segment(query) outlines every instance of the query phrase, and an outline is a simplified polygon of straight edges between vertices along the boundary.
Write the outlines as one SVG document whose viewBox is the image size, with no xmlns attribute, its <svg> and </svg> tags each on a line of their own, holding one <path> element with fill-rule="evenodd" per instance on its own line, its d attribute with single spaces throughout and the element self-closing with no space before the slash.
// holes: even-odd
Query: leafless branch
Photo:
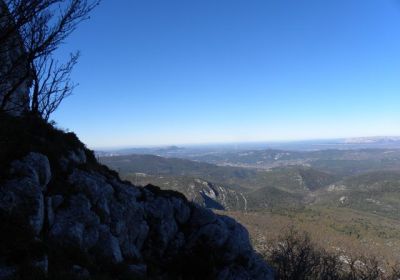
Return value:
<svg viewBox="0 0 400 280">
<path fill-rule="evenodd" d="M 0 110 L 5 110 L 11 99 L 10 97 L 18 90 L 21 85 L 28 80 L 32 81 L 30 96 L 30 109 L 32 113 L 40 115 L 47 120 L 51 114 L 59 106 L 63 99 L 71 94 L 76 85 L 71 82 L 70 74 L 79 57 L 79 52 L 72 55 L 66 63 L 60 63 L 53 58 L 53 53 L 77 27 L 81 22 L 89 18 L 89 13 L 99 4 L 100 0 L 0 0 L 0 57 L 13 52 L 13 63 L 0 62 L 0 96 L 4 96 L 0 103 Z"/>
</svg>

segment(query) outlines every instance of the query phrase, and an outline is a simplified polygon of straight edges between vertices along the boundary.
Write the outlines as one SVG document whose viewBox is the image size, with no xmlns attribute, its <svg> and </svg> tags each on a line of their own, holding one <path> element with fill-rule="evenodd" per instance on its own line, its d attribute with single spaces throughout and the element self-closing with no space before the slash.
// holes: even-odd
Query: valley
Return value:
<svg viewBox="0 0 400 280">
<path fill-rule="evenodd" d="M 363 149 L 303 151 L 305 150 L 258 150 L 240 151 L 228 150 L 190 154 L 184 153 L 179 148 L 179 157 L 140 154 L 105 156 L 100 158 L 102 163 L 117 171 L 122 178 L 140 186 L 153 185 L 183 193 L 188 199 L 201 205 L 231 216 L 243 223 L 249 231 L 256 248 L 261 252 L 266 245 L 277 237 L 286 229 L 292 226 L 310 233 L 311 237 L 328 250 L 341 251 L 346 255 L 373 253 L 393 263 L 400 260 L 400 172 L 400 150 L 396 149 Z"/>
</svg>

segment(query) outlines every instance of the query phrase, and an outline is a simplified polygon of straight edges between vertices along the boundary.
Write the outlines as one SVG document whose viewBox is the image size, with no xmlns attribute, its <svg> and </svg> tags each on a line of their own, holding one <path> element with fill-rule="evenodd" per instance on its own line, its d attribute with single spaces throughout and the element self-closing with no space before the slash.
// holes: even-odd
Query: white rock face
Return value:
<svg viewBox="0 0 400 280">
<path fill-rule="evenodd" d="M 330 192 L 339 191 L 343 191 L 347 189 L 345 185 L 341 185 L 331 184 L 333 185 L 329 185 L 328 190 Z"/>
<path fill-rule="evenodd" d="M 344 196 L 340 197 L 339 201 L 341 204 L 345 204 L 348 200 L 348 197 L 347 196 Z"/>
<path fill-rule="evenodd" d="M 246 196 L 242 192 L 231 189 L 230 188 L 212 183 L 197 178 L 192 181 L 188 186 L 188 190 L 183 192 L 189 201 L 190 200 L 208 208 L 214 209 L 237 210 L 247 210 L 247 201 Z"/>
</svg>

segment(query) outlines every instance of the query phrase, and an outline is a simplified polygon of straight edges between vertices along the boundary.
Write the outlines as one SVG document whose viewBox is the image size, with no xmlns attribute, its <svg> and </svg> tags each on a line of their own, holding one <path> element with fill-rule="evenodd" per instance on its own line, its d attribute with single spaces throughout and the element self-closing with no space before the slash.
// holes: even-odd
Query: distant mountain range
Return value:
<svg viewBox="0 0 400 280">
<path fill-rule="evenodd" d="M 366 137 L 352 138 L 344 139 L 344 143 L 349 144 L 385 144 L 400 143 L 400 137 L 398 136 L 391 136 L 393 137 L 387 136 L 377 136 L 375 137 Z"/>
<path fill-rule="evenodd" d="M 145 147 L 137 147 L 117 149 L 107 149 L 97 150 L 96 153 L 99 156 L 113 156 L 135 154 L 150 154 L 168 157 L 173 157 L 190 158 L 191 156 L 209 154 L 228 152 L 234 152 L 254 150 L 264 150 L 268 149 L 279 150 L 302 151 L 313 151 L 331 149 L 346 149 L 381 148 L 389 149 L 392 148 L 400 148 L 400 136 L 378 136 L 374 137 L 366 137 L 346 138 L 330 139 L 293 141 L 271 142 L 228 143 L 222 144 L 214 144 L 173 146 Z"/>
<path fill-rule="evenodd" d="M 316 203 L 340 207 L 347 207 L 363 211 L 374 211 L 393 218 L 400 209 L 400 186 L 400 149 L 363 149 L 355 150 L 291 151 L 267 150 L 241 152 L 226 152 L 193 156 L 193 160 L 178 158 L 169 158 L 151 155 L 134 155 L 102 157 L 102 162 L 120 173 L 122 177 L 138 185 L 153 184 L 165 189 L 172 189 L 183 193 L 188 199 L 210 208 L 228 210 L 247 210 L 303 207 Z M 372 203 L 374 207 L 366 207 Z"/>
</svg>

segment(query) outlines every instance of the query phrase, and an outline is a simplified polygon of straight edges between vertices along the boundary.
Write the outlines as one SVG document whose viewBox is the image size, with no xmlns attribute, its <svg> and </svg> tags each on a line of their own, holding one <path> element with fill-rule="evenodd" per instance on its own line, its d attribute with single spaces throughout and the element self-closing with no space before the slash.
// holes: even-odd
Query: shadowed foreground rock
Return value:
<svg viewBox="0 0 400 280">
<path fill-rule="evenodd" d="M 66 151 L 58 159 L 52 155 L 52 161 L 43 153 L 31 152 L 9 164 L 7 174 L 0 184 L 0 212 L 4 229 L 1 238 L 0 279 L 6 279 L 15 277 L 24 278 L 27 272 L 38 274 L 43 277 L 63 279 L 108 279 L 107 275 L 115 279 L 272 279 L 272 273 L 270 269 L 251 247 L 247 230 L 231 218 L 217 215 L 206 209 L 189 202 L 179 192 L 163 191 L 153 186 L 140 188 L 121 181 L 115 173 L 98 164 L 94 159 L 86 159 L 91 154 L 83 147 Z"/>
</svg>

